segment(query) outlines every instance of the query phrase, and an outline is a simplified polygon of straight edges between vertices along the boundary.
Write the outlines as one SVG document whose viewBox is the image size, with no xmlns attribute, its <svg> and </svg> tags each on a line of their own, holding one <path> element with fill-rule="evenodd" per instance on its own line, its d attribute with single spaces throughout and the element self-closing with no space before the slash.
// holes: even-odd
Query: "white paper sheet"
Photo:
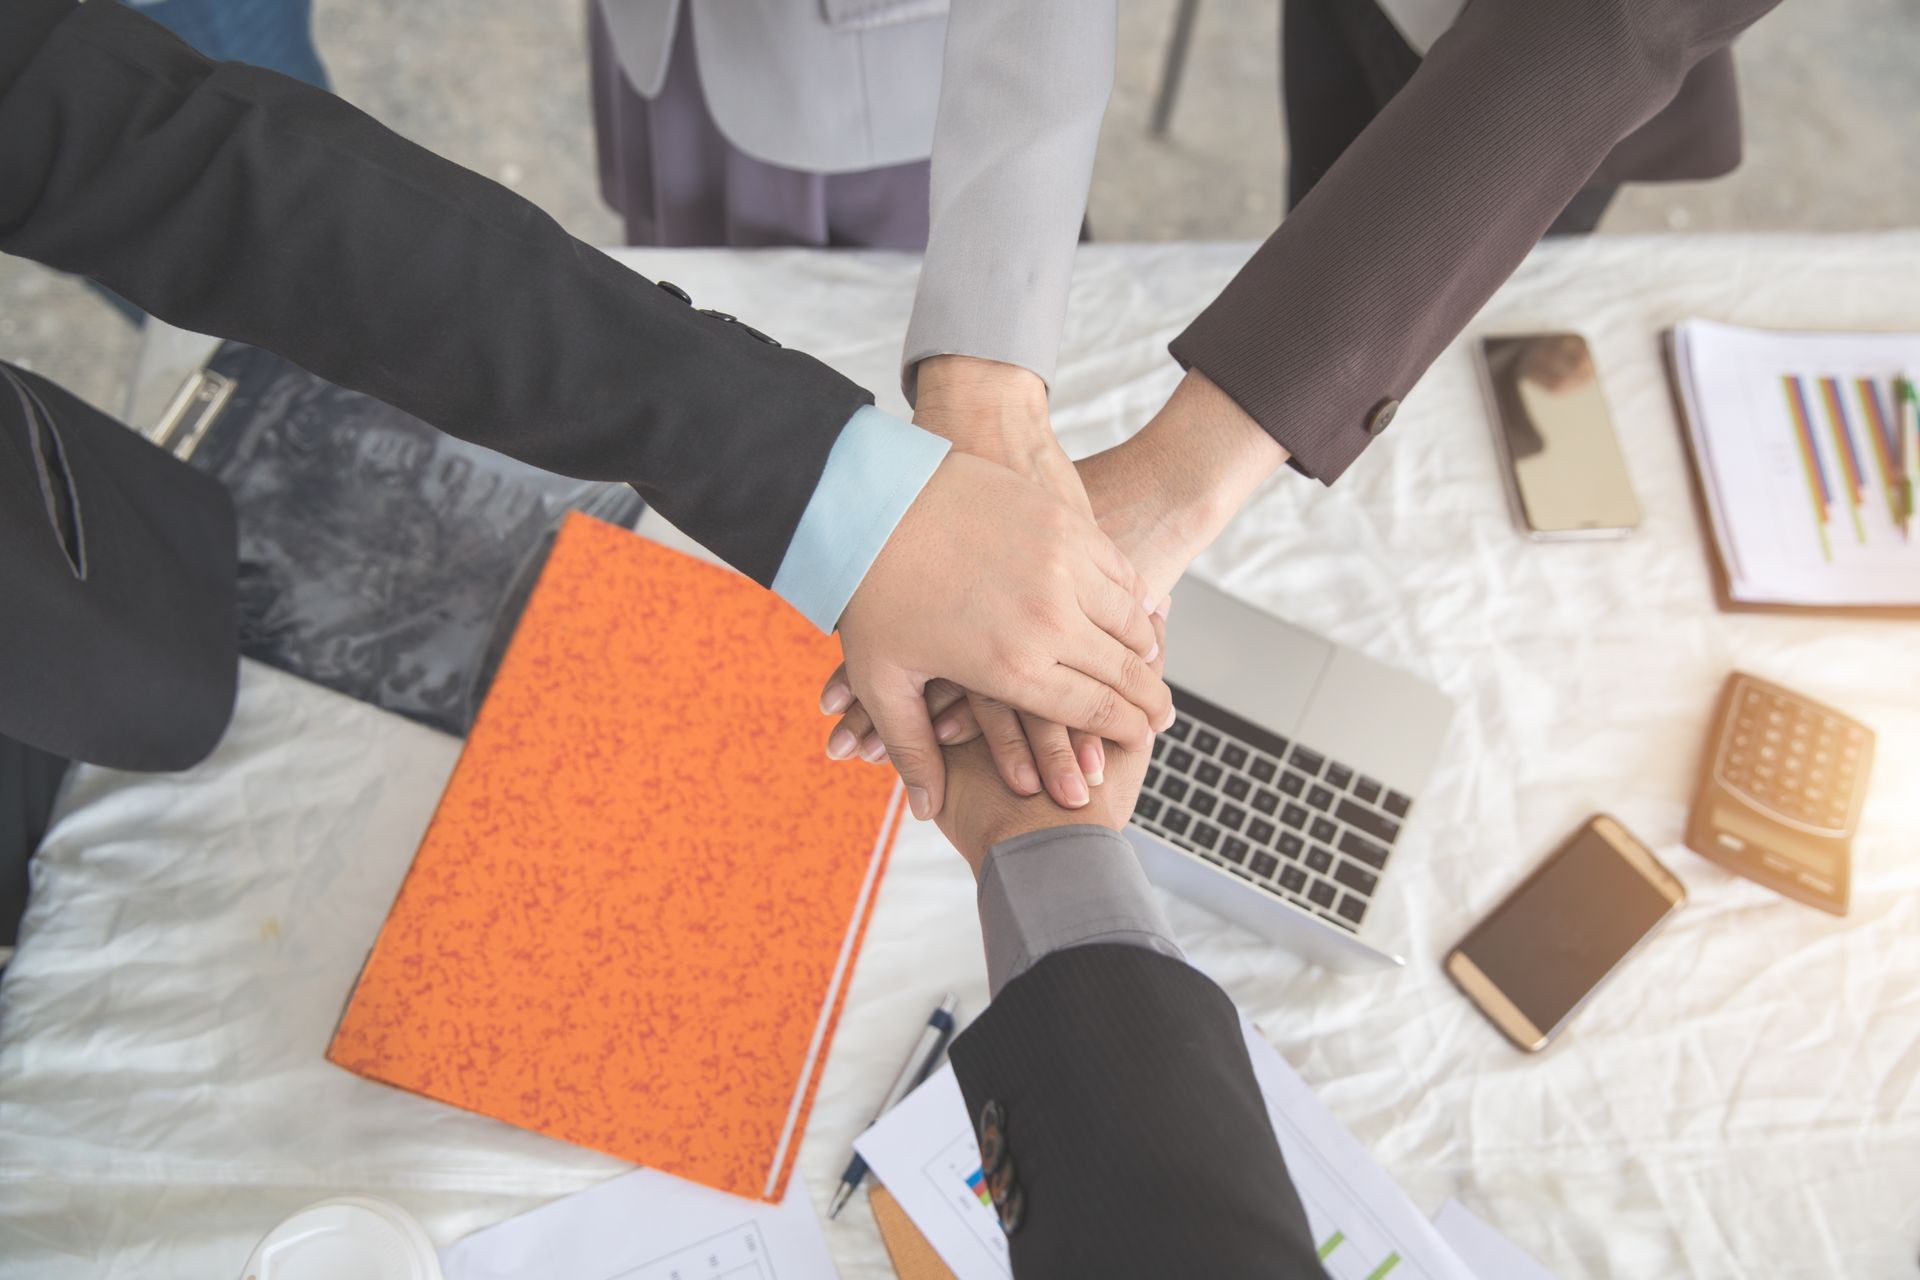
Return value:
<svg viewBox="0 0 1920 1280">
<path fill-rule="evenodd" d="M 1248 1049 L 1276 1132 L 1330 1280 L 1476 1280 L 1429 1222 L 1257 1031 L 1243 1022 Z M 855 1141 L 858 1151 L 960 1280 L 1004 1280 L 1011 1275 L 1005 1239 L 980 1190 L 980 1158 L 957 1081 L 950 1067 L 941 1070 Z"/>
<path fill-rule="evenodd" d="M 1456 1200 L 1448 1199 L 1434 1215 L 1432 1221 L 1436 1230 L 1474 1274 L 1477 1280 L 1556 1280 L 1555 1276 L 1530 1255 Z"/>
<path fill-rule="evenodd" d="M 1910 539 L 1898 525 L 1900 469 L 1893 387 L 1895 376 L 1920 373 L 1920 335 L 1772 331 L 1690 320 L 1675 329 L 1675 358 L 1713 523 L 1730 572 L 1730 593 L 1742 601 L 1836 605 L 1896 605 L 1920 603 L 1920 540 Z"/>
<path fill-rule="evenodd" d="M 795 1179 L 778 1207 L 719 1192 L 653 1170 L 639 1169 L 473 1234 L 441 1252 L 446 1280 L 706 1280 L 838 1280 L 817 1216 L 803 1186 Z"/>
</svg>

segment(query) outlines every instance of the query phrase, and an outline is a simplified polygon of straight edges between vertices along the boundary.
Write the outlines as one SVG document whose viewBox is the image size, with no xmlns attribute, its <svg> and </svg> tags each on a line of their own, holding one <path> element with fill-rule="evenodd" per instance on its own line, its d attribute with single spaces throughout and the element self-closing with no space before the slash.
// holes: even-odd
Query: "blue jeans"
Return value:
<svg viewBox="0 0 1920 1280">
<path fill-rule="evenodd" d="M 129 0 L 133 8 L 169 29 L 207 57 L 220 61 L 235 61 L 280 72 L 326 90 L 331 87 L 312 40 L 312 0 Z"/>
</svg>

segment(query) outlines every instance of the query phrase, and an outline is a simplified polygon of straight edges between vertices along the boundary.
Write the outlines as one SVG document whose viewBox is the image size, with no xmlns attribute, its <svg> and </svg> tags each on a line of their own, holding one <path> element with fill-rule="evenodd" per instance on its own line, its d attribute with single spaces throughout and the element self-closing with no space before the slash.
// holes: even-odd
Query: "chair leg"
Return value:
<svg viewBox="0 0 1920 1280">
<path fill-rule="evenodd" d="M 1161 138 L 1167 133 L 1173 108 L 1178 94 L 1200 0 L 1179 0 L 1174 26 L 1166 53 L 1160 85 L 1156 94 L 1148 132 Z"/>
</svg>

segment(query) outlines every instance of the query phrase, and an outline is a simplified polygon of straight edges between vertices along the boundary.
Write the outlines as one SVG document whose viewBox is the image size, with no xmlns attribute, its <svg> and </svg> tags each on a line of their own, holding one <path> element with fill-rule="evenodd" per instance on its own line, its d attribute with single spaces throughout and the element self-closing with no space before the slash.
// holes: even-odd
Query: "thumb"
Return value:
<svg viewBox="0 0 1920 1280">
<path fill-rule="evenodd" d="M 935 735 L 923 693 L 906 681 L 883 681 L 884 691 L 876 690 L 873 698 L 861 698 L 873 721 L 874 731 L 886 747 L 890 760 L 906 785 L 909 806 L 915 818 L 925 821 L 940 813 L 944 798 L 945 761 Z"/>
</svg>

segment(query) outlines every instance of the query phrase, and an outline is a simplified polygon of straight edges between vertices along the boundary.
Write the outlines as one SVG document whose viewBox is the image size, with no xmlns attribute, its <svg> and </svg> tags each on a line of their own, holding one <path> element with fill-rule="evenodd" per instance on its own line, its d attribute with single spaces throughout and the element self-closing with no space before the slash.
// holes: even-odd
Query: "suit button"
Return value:
<svg viewBox="0 0 1920 1280">
<path fill-rule="evenodd" d="M 1400 402 L 1392 397 L 1379 402 L 1371 411 L 1366 424 L 1366 431 L 1371 436 L 1378 436 L 1390 425 L 1398 411 Z"/>
<path fill-rule="evenodd" d="M 984 1130 L 980 1144 L 980 1150 L 983 1173 L 990 1177 L 999 1171 L 1006 1159 L 1006 1144 L 1003 1131 L 996 1127 Z"/>
<path fill-rule="evenodd" d="M 1002 1163 L 1000 1167 L 987 1177 L 986 1181 L 991 1200 L 995 1206 L 1004 1205 L 1010 1193 L 1015 1191 L 1015 1170 L 1010 1160 Z"/>
<path fill-rule="evenodd" d="M 712 309 L 701 309 L 699 313 L 715 319 L 730 323 L 737 323 L 736 317 L 728 313 Z"/>
<path fill-rule="evenodd" d="M 1018 1231 L 1024 1219 L 1024 1191 L 1016 1186 L 1012 1190 L 1005 1202 L 998 1205 L 997 1210 L 1000 1223 L 1004 1232 L 1009 1235 Z"/>
<path fill-rule="evenodd" d="M 742 322 L 740 326 L 748 335 L 765 344 L 776 347 L 781 347 L 780 343 L 761 331 Z"/>
<path fill-rule="evenodd" d="M 657 287 L 686 304 L 691 304 L 691 297 L 685 290 L 675 284 L 665 281 L 658 281 Z"/>
<path fill-rule="evenodd" d="M 1004 1129 L 1005 1119 L 1003 1108 L 997 1101 L 988 1100 L 982 1107 L 979 1118 L 979 1126 L 983 1136 L 989 1131 L 999 1132 Z"/>
</svg>

